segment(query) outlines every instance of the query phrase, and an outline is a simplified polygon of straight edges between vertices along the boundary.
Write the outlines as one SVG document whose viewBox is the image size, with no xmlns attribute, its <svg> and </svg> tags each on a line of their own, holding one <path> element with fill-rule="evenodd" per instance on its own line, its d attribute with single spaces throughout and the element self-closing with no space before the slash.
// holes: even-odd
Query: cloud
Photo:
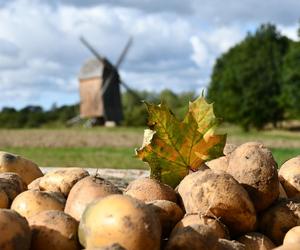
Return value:
<svg viewBox="0 0 300 250">
<path fill-rule="evenodd" d="M 61 1 L 55 0 L 56 6 L 63 5 L 86 7 L 106 5 L 111 9 L 115 7 L 122 7 L 135 9 L 150 13 L 166 13 L 164 12 L 175 13 L 178 15 L 192 16 L 198 16 L 201 21 L 220 24 L 244 23 L 255 22 L 253 23 L 270 22 L 281 23 L 285 25 L 290 25 L 299 20 L 299 16 L 300 2 L 297 0 L 274 0 L 270 1 L 252 0 L 246 0 L 242 1 L 230 0 L 225 1 L 221 0 L 204 0 L 200 1 L 194 0 L 167 0 L 163 1 L 157 0 L 146 0 L 142 1 L 138 0 L 116 0 L 112 1 L 96 0 L 88 0 L 84 1 L 76 0 L 69 0 Z M 49 0 L 49 4 L 54 2 Z"/>
</svg>

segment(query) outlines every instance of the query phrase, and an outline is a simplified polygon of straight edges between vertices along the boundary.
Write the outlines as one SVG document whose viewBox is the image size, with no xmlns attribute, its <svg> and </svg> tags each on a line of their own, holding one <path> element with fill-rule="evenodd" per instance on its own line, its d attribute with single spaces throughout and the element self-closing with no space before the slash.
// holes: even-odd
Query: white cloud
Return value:
<svg viewBox="0 0 300 250">
<path fill-rule="evenodd" d="M 245 31 L 242 31 L 236 27 L 224 26 L 214 30 L 209 34 L 208 34 L 206 38 L 208 44 L 209 43 L 213 49 L 219 52 L 224 52 L 241 40 L 245 35 Z"/>
<path fill-rule="evenodd" d="M 296 25 L 284 26 L 286 25 L 279 25 L 278 27 L 282 34 L 295 41 L 299 40 L 298 34 L 297 30 L 298 32 L 298 25 L 294 24 Z"/>
<path fill-rule="evenodd" d="M 199 37 L 193 36 L 190 39 L 193 49 L 193 53 L 191 56 L 192 60 L 199 66 L 204 66 L 208 61 L 210 59 L 208 49 L 205 45 L 200 39 Z"/>
</svg>

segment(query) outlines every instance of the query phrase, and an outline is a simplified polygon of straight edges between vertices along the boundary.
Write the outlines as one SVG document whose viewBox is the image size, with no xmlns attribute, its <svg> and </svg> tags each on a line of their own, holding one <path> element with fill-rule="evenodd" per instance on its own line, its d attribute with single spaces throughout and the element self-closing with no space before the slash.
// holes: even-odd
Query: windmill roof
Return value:
<svg viewBox="0 0 300 250">
<path fill-rule="evenodd" d="M 97 77 L 101 77 L 103 76 L 103 72 L 104 66 L 102 62 L 95 58 L 94 58 L 87 60 L 83 65 L 80 70 L 79 77 L 79 79 L 87 79 Z"/>
</svg>

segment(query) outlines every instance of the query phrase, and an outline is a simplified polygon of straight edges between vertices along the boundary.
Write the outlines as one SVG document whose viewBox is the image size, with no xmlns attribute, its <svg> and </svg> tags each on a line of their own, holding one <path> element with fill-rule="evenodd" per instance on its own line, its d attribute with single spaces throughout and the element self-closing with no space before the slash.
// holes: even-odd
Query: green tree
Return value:
<svg viewBox="0 0 300 250">
<path fill-rule="evenodd" d="M 147 113 L 144 105 L 141 100 L 147 100 L 144 98 L 148 96 L 146 92 L 136 92 L 138 96 L 128 91 L 124 93 L 123 92 L 122 97 L 123 112 L 124 118 L 122 124 L 126 126 L 144 126 L 146 125 L 147 117 Z"/>
<path fill-rule="evenodd" d="M 291 119 L 292 118 L 300 118 L 300 42 L 291 42 L 290 48 L 286 56 L 284 61 L 283 74 L 283 82 L 282 93 L 281 98 L 282 106 L 284 106 L 286 110 L 286 117 Z"/>
<path fill-rule="evenodd" d="M 283 36 L 279 33 L 274 25 L 269 24 L 265 24 L 260 26 L 254 34 L 249 33 L 243 41 L 218 58 L 214 67 L 210 84 L 208 90 L 208 95 L 209 99 L 215 102 L 215 109 L 218 116 L 223 117 L 225 121 L 236 123 L 240 125 L 246 130 L 252 127 L 259 129 L 263 128 L 266 124 L 272 122 L 275 126 L 277 121 L 281 120 L 284 114 L 284 110 L 280 104 L 280 99 L 282 80 L 282 72 L 283 60 L 289 45 L 289 39 Z"/>
</svg>

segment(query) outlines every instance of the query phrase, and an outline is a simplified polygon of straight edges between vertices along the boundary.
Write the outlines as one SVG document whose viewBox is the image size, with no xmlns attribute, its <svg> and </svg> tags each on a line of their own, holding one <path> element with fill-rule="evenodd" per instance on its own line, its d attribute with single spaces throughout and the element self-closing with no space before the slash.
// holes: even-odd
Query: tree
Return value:
<svg viewBox="0 0 300 250">
<path fill-rule="evenodd" d="M 275 125 L 284 116 L 284 110 L 280 103 L 280 99 L 282 80 L 282 72 L 283 60 L 289 45 L 289 39 L 283 36 L 279 33 L 274 25 L 269 24 L 265 24 L 260 26 L 254 34 L 249 33 L 243 41 L 218 58 L 214 67 L 210 84 L 208 90 L 208 98 L 215 102 L 215 106 L 216 114 L 227 121 L 239 124 L 246 130 L 252 127 L 259 129 L 263 128 L 266 124 L 271 122 Z"/>
<path fill-rule="evenodd" d="M 281 99 L 282 106 L 286 107 L 286 118 L 300 118 L 300 42 L 291 42 L 289 50 L 285 57 L 283 71 L 283 83 Z"/>
</svg>

